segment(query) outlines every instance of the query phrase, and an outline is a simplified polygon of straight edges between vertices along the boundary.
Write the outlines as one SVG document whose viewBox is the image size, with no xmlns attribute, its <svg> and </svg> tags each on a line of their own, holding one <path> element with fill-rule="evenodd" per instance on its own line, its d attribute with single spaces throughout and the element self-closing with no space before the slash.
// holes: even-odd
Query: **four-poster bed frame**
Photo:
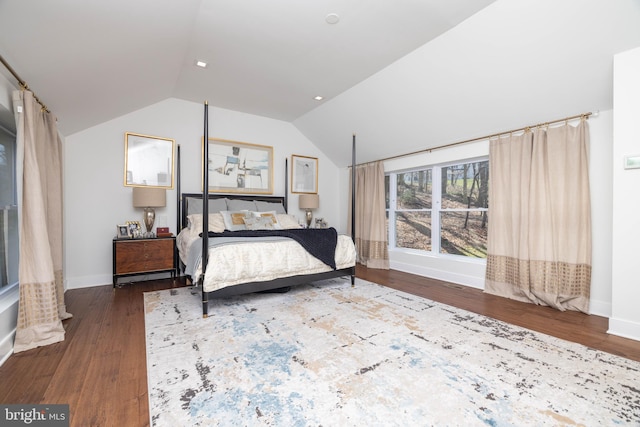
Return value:
<svg viewBox="0 0 640 427">
<path fill-rule="evenodd" d="M 314 281 L 339 277 L 350 276 L 352 287 L 355 283 L 355 263 L 353 266 L 319 273 L 298 275 L 278 278 L 271 280 L 237 284 L 212 291 L 205 291 L 204 280 L 208 266 L 209 232 L 209 200 L 224 198 L 230 199 L 281 203 L 285 210 L 288 211 L 288 163 L 285 159 L 285 196 L 253 195 L 215 194 L 208 192 L 209 173 L 208 162 L 208 143 L 203 143 L 203 163 L 202 167 L 203 179 L 203 188 L 202 193 L 180 193 L 180 150 L 178 146 L 177 163 L 178 229 L 179 231 L 186 225 L 189 212 L 189 200 L 202 200 L 202 250 L 201 257 L 202 273 L 197 282 L 192 284 L 196 287 L 201 287 L 203 317 L 208 317 L 208 304 L 211 299 L 228 297 L 236 295 L 277 290 Z M 352 212 L 351 221 L 351 240 L 355 243 L 355 143 L 355 135 L 353 135 L 351 175 L 351 192 L 352 196 L 351 205 Z M 204 140 L 208 142 L 208 102 L 204 103 Z"/>
</svg>

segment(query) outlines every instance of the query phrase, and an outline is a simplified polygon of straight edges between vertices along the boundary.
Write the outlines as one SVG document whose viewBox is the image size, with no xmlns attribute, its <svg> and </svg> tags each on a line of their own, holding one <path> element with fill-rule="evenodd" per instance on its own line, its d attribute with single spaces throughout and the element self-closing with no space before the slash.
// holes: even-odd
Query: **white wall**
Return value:
<svg viewBox="0 0 640 427">
<path fill-rule="evenodd" d="M 640 250 L 640 169 L 624 169 L 623 164 L 624 157 L 628 155 L 640 155 L 640 48 L 618 54 L 614 58 L 614 135 L 612 166 L 613 170 L 612 267 L 612 298 L 613 308 L 609 326 L 609 333 L 640 340 L 640 276 L 635 269 L 638 265 Z"/>
<path fill-rule="evenodd" d="M 67 288 L 78 288 L 112 283 L 112 242 L 117 225 L 129 220 L 142 220 L 142 211 L 131 207 L 131 187 L 123 187 L 124 171 L 124 132 L 132 132 L 175 139 L 181 150 L 182 163 L 182 192 L 201 192 L 201 140 L 203 132 L 204 107 L 200 104 L 174 99 L 168 99 L 148 107 L 67 137 L 64 144 L 65 168 L 65 273 Z M 274 146 L 274 195 L 284 195 L 284 160 L 294 154 L 317 157 L 319 161 L 319 184 L 320 208 L 314 212 L 314 217 L 323 217 L 340 232 L 346 231 L 340 200 L 336 196 L 340 174 L 338 168 L 290 123 L 209 106 L 209 137 Z M 167 208 L 156 208 L 156 225 L 167 225 L 176 235 L 176 189 L 167 192 Z M 289 212 L 301 219 L 303 214 L 297 207 L 297 195 L 293 194 L 289 201 Z"/>
<path fill-rule="evenodd" d="M 612 131 L 613 111 L 605 111 L 589 118 L 590 134 L 590 181 L 592 204 L 592 220 L 593 224 L 592 283 L 590 306 L 590 313 L 609 317 L 611 313 L 611 228 L 612 170 L 611 165 L 613 136 Z M 472 259 L 455 256 L 437 257 L 415 251 L 396 249 L 390 249 L 389 255 L 391 268 L 402 271 L 452 282 L 476 288 L 483 289 L 486 264 L 484 260 Z M 480 157 L 489 155 L 489 142 L 485 140 L 403 158 L 385 161 L 385 171 L 399 171 L 422 166 Z M 587 109 L 575 113 L 586 112 Z"/>
</svg>

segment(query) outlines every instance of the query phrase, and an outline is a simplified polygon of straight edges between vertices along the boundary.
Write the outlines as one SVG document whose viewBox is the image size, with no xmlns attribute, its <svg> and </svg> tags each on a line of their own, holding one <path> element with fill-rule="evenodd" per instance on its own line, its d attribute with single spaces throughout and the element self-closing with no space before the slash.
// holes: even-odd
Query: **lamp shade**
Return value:
<svg viewBox="0 0 640 427">
<path fill-rule="evenodd" d="M 319 198 L 318 194 L 303 194 L 299 196 L 298 203 L 300 209 L 317 209 L 319 206 Z"/>
<path fill-rule="evenodd" d="M 133 198 L 133 207 L 139 208 L 154 207 L 162 207 L 166 206 L 166 191 L 164 188 L 144 187 L 133 187 L 132 200 Z"/>
</svg>

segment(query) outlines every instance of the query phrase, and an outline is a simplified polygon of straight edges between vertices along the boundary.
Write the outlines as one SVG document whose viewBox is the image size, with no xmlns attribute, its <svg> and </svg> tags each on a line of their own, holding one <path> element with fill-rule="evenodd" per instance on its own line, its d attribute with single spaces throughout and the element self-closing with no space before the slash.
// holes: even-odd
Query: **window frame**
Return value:
<svg viewBox="0 0 640 427">
<path fill-rule="evenodd" d="M 385 173 L 385 179 L 388 179 L 388 195 L 389 201 L 386 209 L 389 251 L 423 255 L 436 258 L 462 260 L 466 262 L 486 264 L 486 258 L 446 253 L 441 252 L 442 235 L 441 222 L 441 212 L 488 212 L 489 208 L 442 208 L 442 168 L 469 163 L 489 162 L 489 155 L 466 159 L 460 159 L 434 164 L 391 171 Z M 429 212 L 431 216 L 431 235 L 430 250 L 407 248 L 397 246 L 396 223 L 396 212 Z M 397 175 L 422 171 L 431 170 L 431 208 L 415 209 L 398 209 L 397 198 Z"/>
<path fill-rule="evenodd" d="M 11 164 L 11 171 L 10 184 L 12 193 L 11 200 L 7 200 L 9 204 L 4 203 L 2 208 L 7 215 L 11 211 L 17 215 L 18 211 L 17 166 L 17 144 L 15 132 L 0 125 L 0 132 L 8 136 L 12 141 L 12 148 L 10 152 L 10 157 L 6 158 Z M 8 277 L 9 282 L 4 285 L 0 285 L 0 297 L 4 297 L 15 291 L 19 285 L 18 271 L 19 265 L 19 239 L 16 233 L 14 242 L 15 246 L 8 245 L 5 249 L 5 253 L 6 259 L 0 261 L 0 263 L 7 263 L 6 266 L 8 269 L 12 269 L 15 274 L 15 281 Z M 19 224 L 15 223 L 16 228 L 15 232 L 18 233 L 17 228 Z M 5 265 L 0 265 L 0 268 L 5 268 Z M 0 224 L 3 228 L 5 224 Z"/>
</svg>

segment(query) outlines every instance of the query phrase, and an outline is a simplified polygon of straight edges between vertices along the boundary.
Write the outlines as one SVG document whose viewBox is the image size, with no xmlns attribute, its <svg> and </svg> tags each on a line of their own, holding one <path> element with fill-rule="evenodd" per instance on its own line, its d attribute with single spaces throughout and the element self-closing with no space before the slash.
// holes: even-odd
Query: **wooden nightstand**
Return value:
<svg viewBox="0 0 640 427">
<path fill-rule="evenodd" d="M 170 272 L 173 278 L 176 274 L 176 241 L 175 237 L 166 237 L 162 238 L 124 239 L 113 239 L 113 286 L 117 286 L 117 281 L 118 277 L 163 272 Z"/>
</svg>

